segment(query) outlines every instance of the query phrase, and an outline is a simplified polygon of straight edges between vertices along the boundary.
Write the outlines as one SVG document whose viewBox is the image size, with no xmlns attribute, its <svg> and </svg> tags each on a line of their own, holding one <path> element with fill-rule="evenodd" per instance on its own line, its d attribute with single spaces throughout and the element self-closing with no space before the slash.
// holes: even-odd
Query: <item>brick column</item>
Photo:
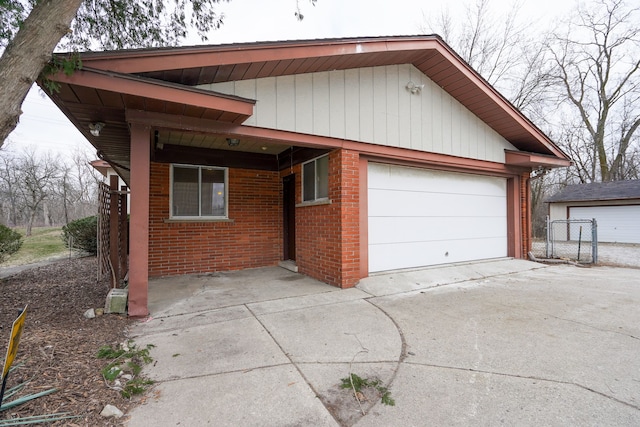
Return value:
<svg viewBox="0 0 640 427">
<path fill-rule="evenodd" d="M 340 160 L 341 180 L 340 184 L 341 200 L 340 208 L 341 240 L 341 288 L 347 288 L 355 286 L 361 277 L 360 254 L 360 168 L 359 153 L 347 150 L 340 150 Z"/>
</svg>

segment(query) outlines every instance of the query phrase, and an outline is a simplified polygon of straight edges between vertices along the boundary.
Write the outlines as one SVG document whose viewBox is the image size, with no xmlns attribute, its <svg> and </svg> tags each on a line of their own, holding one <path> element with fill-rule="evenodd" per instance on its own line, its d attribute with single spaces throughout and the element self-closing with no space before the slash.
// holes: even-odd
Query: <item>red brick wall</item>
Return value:
<svg viewBox="0 0 640 427">
<path fill-rule="evenodd" d="M 229 217 L 232 222 L 165 222 L 169 217 L 169 197 L 170 191 L 169 172 L 170 168 L 169 164 L 151 163 L 150 192 L 149 271 L 150 277 L 220 271 L 275 265 L 280 260 L 282 251 L 282 236 L 281 232 L 282 208 L 281 181 L 277 172 L 236 169 L 229 169 Z"/>
<path fill-rule="evenodd" d="M 330 284 L 342 287 L 354 287 L 359 279 L 359 170 L 359 159 L 357 153 L 346 150 L 335 150 L 329 154 L 329 194 L 330 204 L 300 206 L 296 207 L 296 260 L 300 272 Z M 299 165 L 294 170 L 296 174 L 296 195 L 297 203 L 301 203 L 301 169 Z"/>
</svg>

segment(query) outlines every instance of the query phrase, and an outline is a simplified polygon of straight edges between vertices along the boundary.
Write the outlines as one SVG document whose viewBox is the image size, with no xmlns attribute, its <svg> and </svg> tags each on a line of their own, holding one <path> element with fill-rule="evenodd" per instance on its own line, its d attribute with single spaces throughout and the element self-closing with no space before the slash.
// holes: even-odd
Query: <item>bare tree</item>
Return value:
<svg viewBox="0 0 640 427">
<path fill-rule="evenodd" d="M 19 183 L 15 166 L 15 161 L 12 154 L 7 152 L 6 150 L 3 150 L 0 160 L 0 196 L 6 217 L 6 225 L 14 227 L 17 225 L 19 220 L 18 213 L 19 196 L 18 191 Z"/>
<path fill-rule="evenodd" d="M 11 226 L 25 226 L 28 234 L 33 226 L 60 226 L 77 219 L 93 215 L 97 212 L 99 173 L 90 166 L 87 154 L 79 149 L 66 162 L 50 153 L 38 154 L 31 148 L 17 153 L 4 149 L 0 150 L 0 206 L 5 217 L 4 223 Z"/>
<path fill-rule="evenodd" d="M 564 126 L 567 139 L 563 145 L 574 157 L 580 178 L 582 182 L 626 179 L 637 174 L 637 131 L 640 126 L 640 58 L 640 8 L 629 8 L 623 0 L 598 0 L 587 6 L 579 6 L 577 14 L 568 22 L 562 33 L 555 33 L 549 45 L 555 67 L 554 77 L 559 88 L 558 103 L 575 112 L 579 118 L 580 129 L 575 129 L 575 122 Z"/>
<path fill-rule="evenodd" d="M 84 152 L 77 150 L 72 154 L 70 163 L 61 165 L 60 172 L 54 191 L 58 202 L 55 207 L 57 221 L 66 224 L 74 220 L 95 214 L 97 210 L 97 193 L 99 178 L 96 176 L 97 172 L 90 166 L 88 157 Z"/>
<path fill-rule="evenodd" d="M 59 159 L 55 158 L 48 154 L 41 156 L 37 156 L 34 150 L 30 151 L 25 151 L 21 156 L 16 159 L 15 167 L 18 175 L 19 184 L 18 191 L 25 214 L 26 218 L 26 228 L 25 235 L 30 237 L 34 222 L 44 200 L 52 194 L 53 186 L 59 174 Z"/>
<path fill-rule="evenodd" d="M 493 10 L 491 0 L 477 0 L 471 6 L 467 5 L 464 18 L 455 20 L 448 11 L 441 11 L 439 15 L 432 17 L 426 17 L 420 31 L 438 33 L 468 63 L 486 80 L 497 89 L 518 108 L 533 116 L 543 117 L 541 105 L 546 102 L 546 89 L 551 83 L 547 58 L 548 53 L 542 39 L 536 39 L 530 35 L 530 22 L 526 22 L 519 16 L 520 2 L 514 3 L 509 11 L 497 13 Z"/>
</svg>

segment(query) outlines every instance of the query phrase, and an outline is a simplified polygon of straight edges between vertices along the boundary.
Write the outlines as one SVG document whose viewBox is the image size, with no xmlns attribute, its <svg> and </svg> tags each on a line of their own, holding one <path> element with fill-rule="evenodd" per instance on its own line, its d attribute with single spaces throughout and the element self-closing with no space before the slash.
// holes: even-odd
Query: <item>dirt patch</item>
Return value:
<svg viewBox="0 0 640 427">
<path fill-rule="evenodd" d="M 598 243 L 598 264 L 603 265 L 623 267 L 640 268 L 640 244 L 605 243 Z"/>
<path fill-rule="evenodd" d="M 106 419 L 99 415 L 105 405 L 112 404 L 126 413 L 132 402 L 121 397 L 118 391 L 110 389 L 105 383 L 100 371 L 108 362 L 95 357 L 100 346 L 117 344 L 127 340 L 126 332 L 131 321 L 124 316 L 104 315 L 89 320 L 82 315 L 87 309 L 103 307 L 108 289 L 108 281 L 96 281 L 96 259 L 92 257 L 61 261 L 56 263 L 22 272 L 9 278 L 0 280 L 0 357 L 4 359 L 12 322 L 23 307 L 29 305 L 18 354 L 14 364 L 25 363 L 9 375 L 7 389 L 25 380 L 31 381 L 19 395 L 35 392 L 54 387 L 59 391 L 24 405 L 0 413 L 0 419 L 20 417 L 59 412 L 68 412 L 81 418 L 57 422 L 50 425 L 81 426 L 123 426 L 122 420 Z"/>
</svg>

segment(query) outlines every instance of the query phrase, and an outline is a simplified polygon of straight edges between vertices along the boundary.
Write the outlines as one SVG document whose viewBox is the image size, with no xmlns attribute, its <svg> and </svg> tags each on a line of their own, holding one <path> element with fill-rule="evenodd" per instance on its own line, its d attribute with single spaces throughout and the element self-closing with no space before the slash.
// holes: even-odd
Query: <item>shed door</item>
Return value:
<svg viewBox="0 0 640 427">
<path fill-rule="evenodd" d="M 502 178 L 431 170 L 374 163 L 368 163 L 368 244 L 369 273 L 374 272 L 501 257 L 507 256 L 507 212 L 506 179 Z"/>
<path fill-rule="evenodd" d="M 598 241 L 605 242 L 640 243 L 640 205 L 629 205 L 625 206 L 609 206 L 587 207 L 569 207 L 569 214 L 570 218 L 581 219 L 590 219 L 595 218 L 597 222 Z"/>
</svg>

